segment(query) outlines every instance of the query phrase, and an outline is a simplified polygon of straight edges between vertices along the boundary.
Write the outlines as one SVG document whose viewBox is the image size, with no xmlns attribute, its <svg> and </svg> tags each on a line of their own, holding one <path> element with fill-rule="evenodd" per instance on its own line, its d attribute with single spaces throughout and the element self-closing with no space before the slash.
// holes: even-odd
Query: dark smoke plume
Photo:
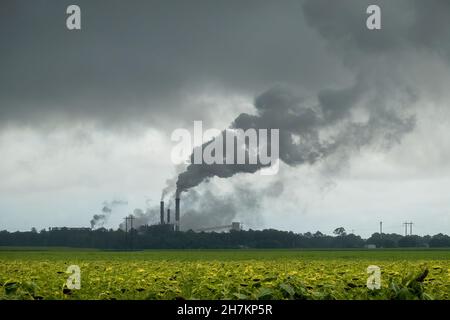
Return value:
<svg viewBox="0 0 450 320">
<path fill-rule="evenodd" d="M 129 204 L 125 201 L 119 200 L 114 200 L 110 202 L 105 202 L 103 203 L 102 214 L 94 214 L 93 218 L 90 220 L 90 224 L 92 229 L 96 228 L 100 228 L 104 226 L 107 222 L 111 214 L 114 207 L 117 206 L 121 205 L 125 205 Z"/>
<path fill-rule="evenodd" d="M 279 129 L 279 159 L 291 166 L 306 164 L 311 165 L 332 155 L 343 153 L 347 157 L 353 152 L 364 146 L 378 143 L 386 147 L 391 146 L 414 128 L 415 124 L 414 116 L 404 115 L 402 105 L 386 103 L 386 95 L 390 95 L 391 101 L 396 101 L 395 96 L 390 88 L 380 87 L 371 87 L 366 84 L 363 77 L 359 77 L 354 86 L 339 90 L 325 90 L 319 93 L 316 106 L 307 106 L 296 96 L 289 91 L 282 88 L 274 88 L 265 92 L 255 99 L 254 105 L 256 109 L 256 115 L 241 113 L 230 125 L 230 129 Z M 178 175 L 176 186 L 177 193 L 185 192 L 212 177 L 228 178 L 238 173 L 254 173 L 262 168 L 261 164 L 244 164 L 240 165 L 222 164 L 193 164 L 193 152 L 191 158 L 191 163 L 184 172 Z M 355 118 L 355 110 L 360 110 L 365 115 L 365 119 Z M 412 97 L 405 93 L 407 103 L 411 103 Z M 203 144 L 201 148 L 206 147 L 212 140 Z M 226 156 L 226 149 L 224 149 L 224 159 Z M 224 130 L 222 136 L 226 135 Z"/>
</svg>

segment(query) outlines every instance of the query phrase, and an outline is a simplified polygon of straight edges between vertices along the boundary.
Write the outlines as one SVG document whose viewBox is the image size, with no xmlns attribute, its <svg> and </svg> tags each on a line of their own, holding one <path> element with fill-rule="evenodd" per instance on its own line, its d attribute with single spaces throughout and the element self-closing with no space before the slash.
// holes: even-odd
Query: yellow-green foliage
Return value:
<svg viewBox="0 0 450 320">
<path fill-rule="evenodd" d="M 35 257 L 29 259 L 3 258 L 0 254 L 0 299 L 450 299 L 450 260 L 394 260 L 344 259 L 340 258 L 330 259 L 299 258 L 287 255 L 284 259 L 281 254 L 274 259 L 228 259 L 222 260 L 201 258 L 201 251 L 194 254 L 199 256 L 184 260 L 164 259 L 164 252 L 160 259 L 130 256 L 128 260 L 123 252 L 119 260 L 112 252 L 109 260 L 107 254 L 97 255 L 87 253 L 81 256 L 71 257 L 70 253 L 53 258 L 43 255 L 42 259 Z M 378 265 L 382 271 L 382 289 L 370 291 L 366 286 L 368 265 Z M 65 270 L 72 264 L 78 264 L 81 270 L 81 290 L 69 290 L 65 285 L 68 275 Z M 323 255 L 333 253 L 324 251 Z M 264 250 L 259 253 L 264 256 Z"/>
</svg>

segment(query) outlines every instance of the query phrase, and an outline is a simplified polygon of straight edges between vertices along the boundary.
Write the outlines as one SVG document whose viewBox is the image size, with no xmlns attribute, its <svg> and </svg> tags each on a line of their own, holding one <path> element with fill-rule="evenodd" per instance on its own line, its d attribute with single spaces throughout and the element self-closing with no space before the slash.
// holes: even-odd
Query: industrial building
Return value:
<svg viewBox="0 0 450 320">
<path fill-rule="evenodd" d="M 171 223 L 170 208 L 167 209 L 167 214 L 165 220 L 165 204 L 163 200 L 160 203 L 160 225 L 171 225 L 172 230 L 179 231 L 180 229 L 180 198 L 177 193 L 175 200 L 175 219 L 173 223 Z M 242 230 L 242 226 L 240 222 L 233 222 L 228 225 L 223 225 L 210 227 L 200 228 L 193 231 L 199 232 L 218 231 L 238 231 Z"/>
</svg>

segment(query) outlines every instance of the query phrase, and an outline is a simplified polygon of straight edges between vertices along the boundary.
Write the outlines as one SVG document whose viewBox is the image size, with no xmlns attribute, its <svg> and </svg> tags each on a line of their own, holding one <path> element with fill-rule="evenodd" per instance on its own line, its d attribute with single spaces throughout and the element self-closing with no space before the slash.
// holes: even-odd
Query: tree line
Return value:
<svg viewBox="0 0 450 320">
<path fill-rule="evenodd" d="M 344 228 L 337 228 L 332 235 L 326 235 L 318 231 L 314 233 L 297 233 L 272 229 L 222 232 L 222 233 L 213 232 L 173 231 L 170 225 L 154 225 L 152 226 L 145 226 L 126 232 L 120 229 L 116 230 L 100 228 L 95 230 L 87 229 L 81 229 L 61 228 L 38 231 L 34 229 L 24 232 L 16 232 L 0 231 L 0 246 L 52 246 L 122 250 L 129 249 L 208 249 L 231 248 L 363 248 L 367 246 L 374 246 L 382 248 L 430 247 L 435 248 L 450 247 L 450 236 L 442 234 L 422 236 L 413 235 L 407 236 L 396 234 L 374 233 L 369 239 L 363 239 L 359 236 L 351 233 L 347 234 Z"/>
</svg>

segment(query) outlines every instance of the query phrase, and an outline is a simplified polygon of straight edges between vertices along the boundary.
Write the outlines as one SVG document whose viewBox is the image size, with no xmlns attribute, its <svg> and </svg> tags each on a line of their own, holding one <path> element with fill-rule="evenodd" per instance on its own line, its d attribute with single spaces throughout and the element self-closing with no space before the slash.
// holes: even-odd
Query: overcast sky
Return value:
<svg viewBox="0 0 450 320">
<path fill-rule="evenodd" d="M 193 120 L 203 120 L 205 128 L 226 129 L 240 113 L 257 114 L 256 99 L 272 88 L 282 88 L 298 98 L 299 110 L 319 110 L 333 122 L 334 139 L 346 139 L 334 153 L 311 164 L 282 163 L 279 175 L 238 174 L 228 179 L 212 178 L 191 191 L 200 195 L 214 193 L 215 197 L 196 203 L 228 220 L 242 221 L 245 228 L 272 228 L 302 232 L 321 230 L 325 234 L 340 226 L 365 237 L 378 230 L 379 221 L 384 221 L 384 232 L 403 233 L 402 222 L 413 221 L 416 234 L 450 233 L 450 42 L 450 2 L 446 0 L 412 0 L 382 1 L 370 0 L 224 1 L 220 0 L 164 1 L 120 1 L 2 0 L 0 8 L 0 229 L 25 230 L 55 226 L 88 226 L 92 215 L 101 213 L 105 201 L 124 200 L 127 204 L 114 207 L 106 227 L 116 228 L 125 216 L 138 208 L 144 211 L 159 204 L 162 189 L 177 173 L 170 156 L 174 143 L 169 139 L 175 128 L 193 129 Z M 382 11 L 381 30 L 370 31 L 366 27 L 366 7 L 377 3 Z M 82 30 L 70 31 L 66 28 L 66 7 L 75 3 L 80 6 Z M 355 137 L 355 126 L 368 128 L 369 136 Z M 230 217 L 226 203 L 238 203 L 239 209 Z M 185 212 L 194 206 L 192 193 L 182 206 Z"/>
</svg>

